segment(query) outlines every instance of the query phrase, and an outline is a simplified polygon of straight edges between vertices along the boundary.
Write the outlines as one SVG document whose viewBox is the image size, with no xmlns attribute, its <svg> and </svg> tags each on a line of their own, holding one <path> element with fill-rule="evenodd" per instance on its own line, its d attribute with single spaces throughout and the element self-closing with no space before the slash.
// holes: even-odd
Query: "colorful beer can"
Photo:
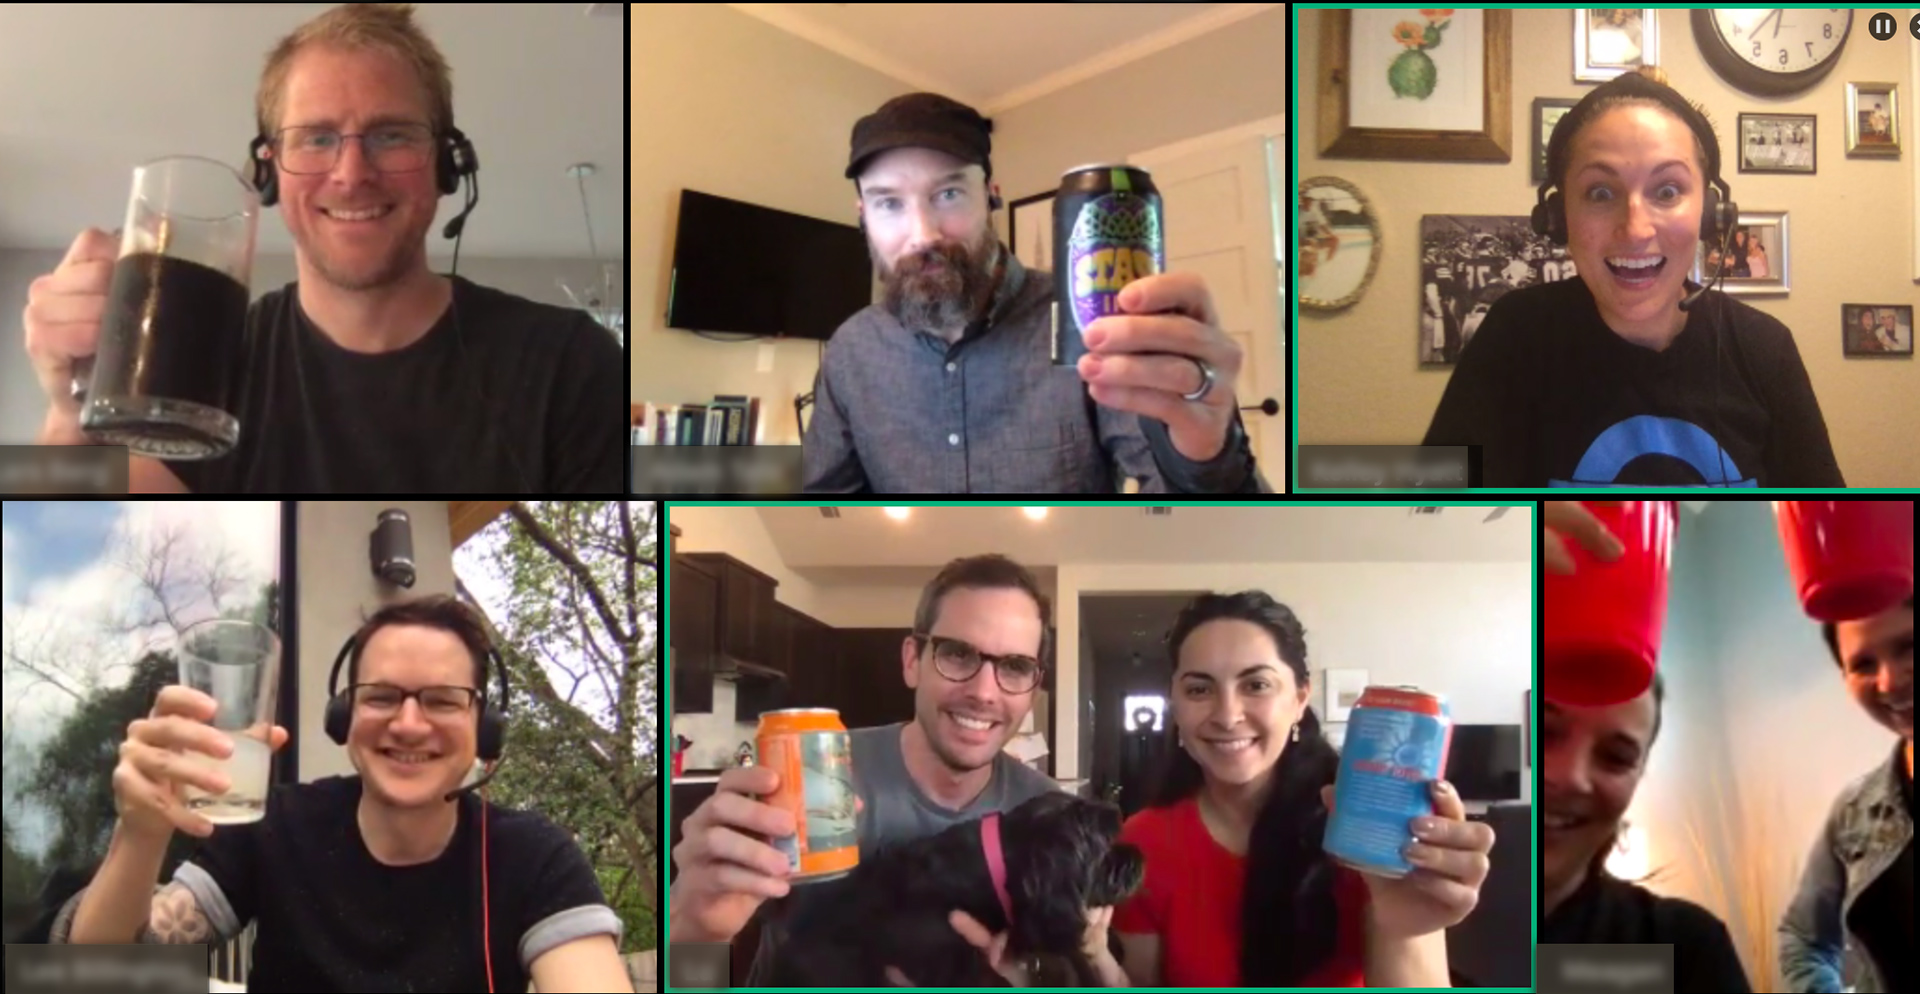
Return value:
<svg viewBox="0 0 1920 994">
<path fill-rule="evenodd" d="M 1404 857 L 1403 848 L 1414 840 L 1410 821 L 1433 813 L 1430 784 L 1444 773 L 1452 725 L 1448 703 L 1440 696 L 1411 687 L 1367 687 L 1351 714 L 1341 754 L 1332 811 L 1322 846 L 1337 861 L 1359 871 L 1386 877 L 1402 877 L 1414 868 Z"/>
<path fill-rule="evenodd" d="M 857 866 L 859 857 L 855 792 L 848 734 L 836 711 L 829 709 L 790 709 L 762 713 L 756 743 L 759 765 L 773 768 L 779 774 L 779 787 L 765 802 L 791 812 L 797 827 L 796 834 L 768 840 L 788 858 L 792 883 L 807 883 L 843 876 Z"/>
<path fill-rule="evenodd" d="M 1055 200 L 1053 233 L 1055 292 L 1052 335 L 1052 362 L 1056 365 L 1075 365 L 1087 351 L 1083 337 L 1088 326 L 1098 319 L 1120 313 L 1118 295 L 1131 281 L 1166 272 L 1161 198 L 1146 170 L 1126 165 L 1090 165 L 1065 172 Z"/>
</svg>

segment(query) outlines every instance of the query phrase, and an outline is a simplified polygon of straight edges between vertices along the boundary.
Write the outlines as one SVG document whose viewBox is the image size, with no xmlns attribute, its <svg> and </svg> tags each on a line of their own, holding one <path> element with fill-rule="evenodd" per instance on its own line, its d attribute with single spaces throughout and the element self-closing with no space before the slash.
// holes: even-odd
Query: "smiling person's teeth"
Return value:
<svg viewBox="0 0 1920 994">
<path fill-rule="evenodd" d="M 989 730 L 994 723 L 990 721 L 950 713 L 951 717 L 964 728 L 979 731 Z"/>
</svg>

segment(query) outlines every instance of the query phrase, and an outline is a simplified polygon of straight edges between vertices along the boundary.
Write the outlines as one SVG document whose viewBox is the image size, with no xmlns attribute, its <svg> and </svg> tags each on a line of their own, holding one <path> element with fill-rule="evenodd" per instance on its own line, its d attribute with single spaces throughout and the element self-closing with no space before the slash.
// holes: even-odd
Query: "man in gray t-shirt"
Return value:
<svg viewBox="0 0 1920 994">
<path fill-rule="evenodd" d="M 1060 789 L 1057 783 L 1001 751 L 993 757 L 991 777 L 985 789 L 961 810 L 948 809 L 933 800 L 914 782 L 906 764 L 902 743 L 907 723 L 851 731 L 850 740 L 857 791 L 865 810 L 858 829 L 863 859 L 881 847 L 935 834 L 956 823 L 972 820 L 994 812 L 1005 812 L 1042 793 Z"/>
<path fill-rule="evenodd" d="M 1031 711 L 1044 676 L 1041 660 L 1047 658 L 1049 607 L 1031 572 L 1004 556 L 988 555 L 953 561 L 923 590 L 912 633 L 900 646 L 901 679 L 915 691 L 912 721 L 850 732 L 853 778 L 862 807 L 857 830 L 863 860 L 885 846 L 919 838 L 992 812 L 1004 812 L 1058 785 L 1003 753 L 1004 748 Z M 765 971 L 781 940 L 779 923 L 808 915 L 809 885 L 788 880 L 785 860 L 764 838 L 794 832 L 791 816 L 759 799 L 777 788 L 778 778 L 770 768 L 727 770 L 713 796 L 688 817 L 674 857 L 680 873 L 670 896 L 669 937 L 676 942 L 731 942 L 756 915 L 763 925 L 750 983 Z M 768 898 L 786 898 L 777 908 L 761 903 Z"/>
<path fill-rule="evenodd" d="M 1007 812 L 1033 797 L 1061 788 L 1057 783 L 1002 752 L 993 757 L 987 787 L 961 809 L 949 809 L 930 798 L 911 776 L 902 744 L 910 722 L 851 731 L 849 735 L 857 792 L 864 807 L 857 831 L 863 861 L 884 847 L 935 834 L 954 824 L 973 820 L 995 812 Z M 781 939 L 775 928 L 763 926 L 760 943 L 746 986 L 758 986 Z M 784 915 L 801 918 L 811 913 L 810 889 L 803 884 L 794 887 Z"/>
</svg>

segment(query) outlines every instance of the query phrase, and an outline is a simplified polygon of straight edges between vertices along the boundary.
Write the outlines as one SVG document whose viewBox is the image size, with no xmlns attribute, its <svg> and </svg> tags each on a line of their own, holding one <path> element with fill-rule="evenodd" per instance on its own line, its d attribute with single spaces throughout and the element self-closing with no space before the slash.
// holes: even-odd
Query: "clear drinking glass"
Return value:
<svg viewBox="0 0 1920 994">
<path fill-rule="evenodd" d="M 137 166 L 96 356 L 76 364 L 74 394 L 81 401 L 80 426 L 97 443 L 126 445 L 133 454 L 168 460 L 212 459 L 226 454 L 236 444 L 241 425 L 229 410 L 237 394 L 260 201 L 257 190 L 233 168 L 212 159 L 184 156 L 159 159 Z"/>
<path fill-rule="evenodd" d="M 280 639 L 266 627 L 247 622 L 216 619 L 191 626 L 181 634 L 174 648 L 179 660 L 179 683 L 213 697 L 218 706 L 210 725 L 228 736 L 235 748 L 231 757 L 224 760 L 193 751 L 181 753 L 187 762 L 225 774 L 232 787 L 225 794 L 215 795 L 189 784 L 183 788 L 187 808 L 215 825 L 245 824 L 263 819 L 270 769 L 270 733 L 276 713 L 280 655 Z"/>
</svg>

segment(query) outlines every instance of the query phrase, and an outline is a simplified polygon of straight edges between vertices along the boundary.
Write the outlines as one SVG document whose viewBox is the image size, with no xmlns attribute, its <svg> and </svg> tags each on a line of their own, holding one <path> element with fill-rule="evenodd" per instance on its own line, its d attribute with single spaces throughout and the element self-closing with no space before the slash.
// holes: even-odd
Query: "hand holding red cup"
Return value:
<svg viewBox="0 0 1920 994">
<path fill-rule="evenodd" d="M 1550 569 L 1544 579 L 1543 691 L 1549 699 L 1576 706 L 1605 706 L 1636 698 L 1651 685 L 1664 628 L 1675 517 L 1672 501 L 1600 502 L 1587 502 L 1579 515 L 1569 509 L 1559 512 L 1563 520 L 1575 522 L 1580 541 L 1560 546 L 1573 571 Z M 1592 549 L 1611 550 L 1594 529 L 1616 538 L 1620 551 L 1612 559 L 1595 553 Z"/>
</svg>

